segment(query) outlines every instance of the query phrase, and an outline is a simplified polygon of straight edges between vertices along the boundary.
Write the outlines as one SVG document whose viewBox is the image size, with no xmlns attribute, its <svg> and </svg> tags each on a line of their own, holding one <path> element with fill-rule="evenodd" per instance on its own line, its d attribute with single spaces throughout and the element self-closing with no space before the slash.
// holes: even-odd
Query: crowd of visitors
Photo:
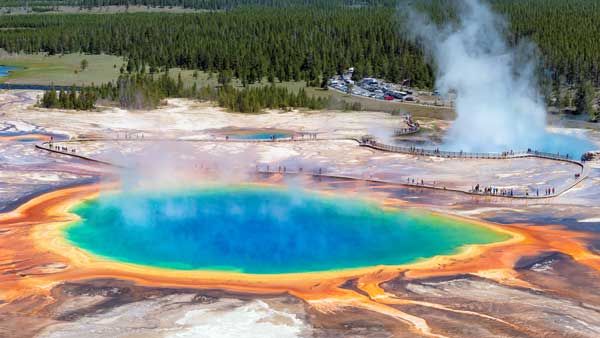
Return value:
<svg viewBox="0 0 600 338">
<path fill-rule="evenodd" d="M 487 186 L 483 187 L 479 184 L 475 184 L 477 185 L 473 186 L 470 192 L 472 193 L 488 195 L 503 196 L 511 197 L 515 196 L 515 192 L 514 192 L 513 188 L 502 188 L 491 186 Z M 550 196 L 555 195 L 555 187 L 549 187 L 543 190 L 543 196 Z M 537 197 L 541 196 L 539 188 L 535 190 L 535 196 Z M 530 196 L 529 190 L 525 189 L 525 196 Z"/>
<path fill-rule="evenodd" d="M 484 194 L 491 195 L 510 196 L 510 197 L 514 196 L 514 192 L 513 188 L 502 188 L 491 186 L 481 187 L 480 184 L 476 184 L 471 190 L 471 192 Z"/>
</svg>

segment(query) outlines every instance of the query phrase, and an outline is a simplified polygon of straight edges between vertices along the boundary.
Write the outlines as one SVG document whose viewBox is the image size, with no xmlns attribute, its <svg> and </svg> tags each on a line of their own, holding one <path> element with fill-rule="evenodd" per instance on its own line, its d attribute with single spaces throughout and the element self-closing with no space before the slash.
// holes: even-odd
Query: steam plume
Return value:
<svg viewBox="0 0 600 338">
<path fill-rule="evenodd" d="M 423 46 L 426 52 L 434 58 L 437 68 L 437 81 L 436 86 L 442 95 L 448 95 L 451 90 L 456 92 L 455 106 L 458 116 L 447 136 L 446 144 L 450 148 L 468 151 L 498 151 L 511 149 L 520 150 L 530 148 L 543 147 L 546 119 L 546 110 L 535 80 L 535 48 L 530 44 L 522 43 L 514 47 L 509 46 L 504 33 L 507 25 L 505 20 L 493 12 L 490 6 L 477 0 L 457 0 L 457 21 L 441 26 L 435 24 L 421 13 L 410 11 L 407 29 L 414 39 Z"/>
</svg>

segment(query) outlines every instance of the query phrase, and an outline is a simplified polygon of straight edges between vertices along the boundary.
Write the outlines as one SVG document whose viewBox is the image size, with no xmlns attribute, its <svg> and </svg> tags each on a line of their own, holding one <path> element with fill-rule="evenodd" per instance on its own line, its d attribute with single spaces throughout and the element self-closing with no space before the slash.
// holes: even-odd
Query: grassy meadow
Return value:
<svg viewBox="0 0 600 338">
<path fill-rule="evenodd" d="M 21 67 L 22 69 L 11 71 L 8 77 L 0 77 L 0 83 L 19 84 L 30 84 L 49 85 L 53 83 L 56 85 L 68 85 L 75 84 L 79 86 L 94 84 L 100 84 L 114 80 L 118 77 L 119 69 L 123 63 L 123 58 L 109 55 L 90 55 L 76 54 L 54 55 L 50 56 L 43 54 L 0 54 L 0 65 Z M 81 62 L 84 58 L 88 61 L 88 67 L 84 70 L 81 69 Z"/>
<path fill-rule="evenodd" d="M 22 69 L 11 71 L 8 77 L 0 77 L 0 83 L 18 84 L 61 85 L 73 85 L 82 86 L 94 84 L 100 84 L 116 80 L 119 75 L 120 66 L 125 63 L 122 57 L 110 55 L 94 55 L 74 54 L 54 55 L 50 56 L 43 54 L 14 54 L 0 53 L 0 65 L 21 67 Z M 336 91 L 310 87 L 307 88 L 304 81 L 276 82 L 276 86 L 282 86 L 294 91 L 304 88 L 310 96 L 331 97 L 334 101 L 351 103 L 359 101 L 363 110 L 391 112 L 409 112 L 415 116 L 451 119 L 454 115 L 452 110 L 447 108 L 397 102 L 391 102 L 362 97 L 352 96 Z M 198 71 L 194 77 L 195 70 L 174 68 L 170 70 L 171 77 L 177 78 L 180 73 L 186 87 L 191 87 L 195 83 L 198 88 L 208 85 L 213 87 L 218 85 L 218 74 Z M 234 78 L 230 84 L 235 87 L 242 88 L 242 82 L 238 79 Z M 261 82 L 252 84 L 249 86 L 262 86 L 270 84 L 265 79 Z M 87 69 L 82 70 L 80 62 L 84 59 L 88 61 Z"/>
</svg>

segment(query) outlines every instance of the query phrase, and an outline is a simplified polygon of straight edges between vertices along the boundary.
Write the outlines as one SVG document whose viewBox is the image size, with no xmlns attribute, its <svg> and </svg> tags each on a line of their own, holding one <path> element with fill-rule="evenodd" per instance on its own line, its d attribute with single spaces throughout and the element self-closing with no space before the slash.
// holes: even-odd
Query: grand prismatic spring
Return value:
<svg viewBox="0 0 600 338">
<path fill-rule="evenodd" d="M 234 271 L 258 274 L 270 274 L 320 271 L 367 267 L 377 265 L 399 265 L 441 254 L 451 254 L 468 244 L 484 244 L 509 239 L 508 235 L 469 223 L 424 213 L 387 210 L 368 203 L 336 196 L 323 196 L 294 190 L 242 187 L 222 187 L 194 191 L 120 193 L 85 202 L 71 210 L 83 219 L 66 228 L 66 236 L 73 243 L 95 254 L 127 262 L 168 268 Z"/>
</svg>

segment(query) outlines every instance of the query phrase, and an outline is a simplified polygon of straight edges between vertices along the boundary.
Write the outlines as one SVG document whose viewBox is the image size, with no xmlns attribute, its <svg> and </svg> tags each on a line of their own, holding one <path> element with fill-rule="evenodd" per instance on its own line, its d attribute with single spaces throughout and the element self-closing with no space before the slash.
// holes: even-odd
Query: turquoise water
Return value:
<svg viewBox="0 0 600 338">
<path fill-rule="evenodd" d="M 286 133 L 249 133 L 245 134 L 232 134 L 228 136 L 233 139 L 254 140 L 267 140 L 272 138 L 273 137 L 277 138 L 275 139 L 287 138 L 291 137 L 291 135 Z"/>
<path fill-rule="evenodd" d="M 39 140 L 40 139 L 32 138 L 20 138 L 16 140 L 18 142 L 25 143 L 38 142 Z"/>
<path fill-rule="evenodd" d="M 83 219 L 65 229 L 67 240 L 89 252 L 116 260 L 152 266 L 180 269 L 221 270 L 261 274 L 305 272 L 344 269 L 380 265 L 397 265 L 440 254 L 454 253 L 463 244 L 481 244 L 504 240 L 507 236 L 473 224 L 454 220 L 426 213 L 387 211 L 364 201 L 284 190 L 243 186 L 245 187 L 223 187 L 186 191 L 117 193 L 82 203 L 73 209 Z"/>
<path fill-rule="evenodd" d="M 10 71 L 20 69 L 20 67 L 6 66 L 4 66 L 0 65 L 0 77 L 4 77 L 9 75 L 8 74 Z"/>
</svg>

